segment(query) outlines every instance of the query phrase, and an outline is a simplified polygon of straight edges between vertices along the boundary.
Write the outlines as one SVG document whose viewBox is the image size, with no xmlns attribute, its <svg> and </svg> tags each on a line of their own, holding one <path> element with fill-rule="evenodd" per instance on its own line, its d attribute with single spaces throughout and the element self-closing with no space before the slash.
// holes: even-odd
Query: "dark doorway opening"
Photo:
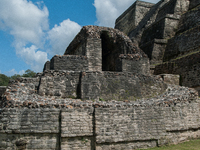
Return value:
<svg viewBox="0 0 200 150">
<path fill-rule="evenodd" d="M 120 54 L 115 43 L 114 42 L 113 38 L 109 35 L 109 32 L 105 31 L 104 32 L 103 31 L 101 35 L 102 47 L 102 71 L 121 71 L 120 66 L 119 54 Z"/>
</svg>

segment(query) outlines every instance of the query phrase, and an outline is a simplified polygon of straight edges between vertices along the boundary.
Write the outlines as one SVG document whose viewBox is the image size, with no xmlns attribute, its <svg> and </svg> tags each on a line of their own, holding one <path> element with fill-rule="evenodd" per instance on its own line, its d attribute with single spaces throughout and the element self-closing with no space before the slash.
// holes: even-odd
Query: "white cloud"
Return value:
<svg viewBox="0 0 200 150">
<path fill-rule="evenodd" d="M 63 55 L 66 49 L 69 44 L 73 39 L 78 32 L 80 31 L 81 27 L 80 25 L 75 22 L 74 22 L 69 19 L 68 19 L 66 20 L 65 20 L 58 25 L 55 25 L 53 29 L 51 29 L 48 33 L 48 39 L 50 40 L 50 44 L 52 47 L 51 54 L 53 55 L 58 54 Z"/>
<path fill-rule="evenodd" d="M 115 20 L 129 7 L 136 1 L 134 0 L 94 0 L 94 5 L 96 9 L 97 24 L 101 26 L 103 26 L 114 27 L 115 23 Z M 154 3 L 158 2 L 160 0 L 145 0 L 143 1 Z"/>
<path fill-rule="evenodd" d="M 32 3 L 31 1 L 23 0 L 0 0 L 0 26 L 9 31 L 11 35 L 13 35 L 16 40 L 21 40 L 24 42 L 29 42 L 33 43 L 37 45 L 41 45 L 42 38 L 44 35 L 44 30 L 48 30 L 49 27 L 48 22 L 48 18 L 49 14 L 48 10 L 46 6 L 44 6 L 40 9 L 41 6 L 37 6 Z"/>
<path fill-rule="evenodd" d="M 47 53 L 40 50 L 34 45 L 33 45 L 29 47 L 21 47 L 23 48 L 19 50 L 17 47 L 17 53 L 26 63 L 26 64 L 30 65 L 33 70 L 37 72 L 41 72 L 42 68 L 43 68 L 44 64 L 48 59 L 47 57 Z"/>
<path fill-rule="evenodd" d="M 23 75 L 25 72 L 26 71 L 22 70 L 18 72 L 14 69 L 11 70 L 4 73 L 4 74 L 8 76 L 11 76 L 15 74 Z"/>
<path fill-rule="evenodd" d="M 4 30 L 10 33 L 14 37 L 13 46 L 15 47 L 17 56 L 19 56 L 25 63 L 29 65 L 31 69 L 37 72 L 42 71 L 44 64 L 48 59 L 47 57 L 48 53 L 53 54 L 51 55 L 58 54 L 63 54 L 68 45 L 75 36 L 80 30 L 81 26 L 74 22 L 69 20 L 70 19 L 65 20 L 58 25 L 55 25 L 53 29 L 49 30 L 49 21 L 48 23 L 49 12 L 46 6 L 42 2 L 38 2 L 34 4 L 29 0 L 0 0 L 0 29 Z M 51 50 L 42 50 L 50 46 L 47 45 L 50 44 Z M 10 75 L 11 73 L 15 74 L 16 72 L 14 69 L 9 72 Z"/>
<path fill-rule="evenodd" d="M 45 39 L 45 35 L 49 28 L 48 18 L 49 14 L 47 7 L 42 4 L 42 2 L 38 2 L 35 6 L 31 1 L 23 0 L 0 0 L 0 29 L 2 29 L 9 32 L 14 37 L 13 46 L 15 47 L 17 55 L 21 57 L 34 71 L 41 71 L 43 67 L 44 63 L 47 59 L 47 53 L 39 50 L 37 49 L 42 49 L 44 45 Z M 14 73 L 12 74 L 18 73 L 14 70 L 10 70 L 9 74 Z M 33 45 L 31 46 L 28 45 Z"/>
</svg>

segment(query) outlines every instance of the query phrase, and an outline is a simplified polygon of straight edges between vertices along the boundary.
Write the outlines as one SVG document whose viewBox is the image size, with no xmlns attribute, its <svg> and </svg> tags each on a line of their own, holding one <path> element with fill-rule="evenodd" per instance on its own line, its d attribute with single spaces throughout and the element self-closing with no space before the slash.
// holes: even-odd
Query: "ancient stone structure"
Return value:
<svg viewBox="0 0 200 150">
<path fill-rule="evenodd" d="M 166 89 L 166 85 L 157 80 L 152 77 L 148 76 L 149 72 L 149 62 L 148 58 L 143 51 L 142 51 L 135 45 L 132 42 L 125 34 L 117 30 L 111 28 L 92 26 L 84 26 L 82 29 L 68 47 L 64 55 L 62 56 L 55 56 L 44 65 L 44 72 L 41 77 L 40 84 L 38 91 L 40 95 L 53 96 L 69 97 L 85 99 L 97 99 L 101 98 L 105 100 L 109 100 L 113 99 L 118 100 L 122 100 L 126 99 L 133 100 L 137 98 L 148 97 L 162 93 Z M 137 87 L 139 83 L 141 86 Z"/>
<path fill-rule="evenodd" d="M 127 150 L 141 148 L 148 148 L 167 144 L 178 143 L 193 138 L 198 138 L 200 135 L 200 118 L 198 93 L 192 89 L 175 85 L 169 85 L 165 92 L 159 96 L 152 98 L 134 101 L 114 101 L 105 101 L 102 99 L 94 101 L 67 98 L 63 99 L 57 96 L 41 96 L 35 93 L 35 87 L 39 86 L 38 83 L 39 77 L 31 79 L 25 78 L 20 78 L 8 86 L 5 94 L 5 98 L 1 100 L 0 107 L 0 149 L 11 149 L 59 149 L 74 150 L 83 149 L 88 150 L 123 149 Z M 163 79 L 158 76 L 157 78 Z"/>
<path fill-rule="evenodd" d="M 192 87 L 199 87 L 199 82 L 198 73 L 199 67 L 198 63 L 199 53 L 198 48 L 199 43 L 198 38 L 199 10 L 200 0 L 162 0 L 156 4 L 137 1 L 116 20 L 116 29 L 93 26 L 84 26 L 68 47 L 62 56 L 56 55 L 51 60 L 46 62 L 42 73 L 38 73 L 35 78 L 19 78 L 15 81 L 11 81 L 8 87 L 4 88 L 5 92 L 0 99 L 0 150 L 20 149 L 23 150 L 36 149 L 61 150 L 109 150 L 114 149 L 119 150 L 123 149 L 128 150 L 153 147 L 169 144 L 176 144 L 194 138 L 200 138 L 200 101 L 197 90 L 179 85 L 180 84 Z M 151 64 L 151 70 L 155 75 L 150 75 L 150 68 L 149 59 Z"/>
<path fill-rule="evenodd" d="M 153 74 L 176 74 L 180 75 L 180 83 L 181 85 L 194 88 L 200 91 L 199 72 L 199 26 L 200 0 L 162 0 L 151 7 L 148 12 L 144 12 L 139 16 L 143 16 L 143 17 L 135 28 L 128 31 L 126 31 L 118 25 L 117 20 L 116 26 L 119 30 L 127 32 L 129 36 L 135 44 L 139 46 L 148 56 L 150 60 L 151 68 Z M 135 9 L 128 9 L 125 13 L 130 15 L 129 13 L 134 14 L 131 12 Z M 125 17 L 119 17 L 119 19 L 125 23 Z"/>
<path fill-rule="evenodd" d="M 139 11 L 140 13 L 134 22 L 139 22 L 137 26 L 135 26 L 128 31 L 125 30 L 128 36 L 132 39 L 134 43 L 138 44 L 141 49 L 147 54 L 150 59 L 152 64 L 158 63 L 162 62 L 164 52 L 166 47 L 167 41 L 169 38 L 173 37 L 177 28 L 180 17 L 180 15 L 187 11 L 189 6 L 189 1 L 187 0 L 161 0 L 156 4 L 152 6 L 152 5 L 146 3 L 144 4 L 141 2 L 136 2 L 135 6 L 139 5 L 143 4 L 143 7 L 151 6 L 151 8 L 147 11 L 149 12 L 143 11 Z M 116 28 L 124 32 L 124 29 L 120 26 L 119 27 L 118 23 L 120 19 L 122 25 L 125 22 L 123 18 L 125 17 L 121 16 L 117 19 L 117 20 L 115 28 Z M 124 13 L 128 14 L 131 13 L 131 17 L 133 13 L 133 9 L 128 10 Z M 126 20 L 131 19 L 129 16 Z M 134 11 L 138 12 L 138 11 L 134 9 Z"/>
</svg>

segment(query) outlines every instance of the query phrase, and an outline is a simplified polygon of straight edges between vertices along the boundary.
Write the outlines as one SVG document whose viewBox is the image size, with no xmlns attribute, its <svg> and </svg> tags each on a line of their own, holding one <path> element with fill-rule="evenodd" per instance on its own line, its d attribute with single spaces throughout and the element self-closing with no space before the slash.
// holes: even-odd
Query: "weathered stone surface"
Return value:
<svg viewBox="0 0 200 150">
<path fill-rule="evenodd" d="M 194 8 L 200 4 L 200 0 L 190 0 L 190 4 L 189 9 L 193 9 Z"/>
<path fill-rule="evenodd" d="M 140 48 L 147 54 L 150 59 L 152 64 L 160 63 L 162 61 L 164 53 L 166 46 L 166 42 L 157 42 L 155 41 L 166 39 L 166 40 L 174 36 L 175 35 L 178 24 L 180 17 L 180 15 L 187 11 L 189 6 L 189 1 L 187 0 L 163 0 L 161 1 L 160 1 L 156 4 L 152 6 L 146 14 L 140 21 L 137 26 L 137 27 L 132 28 L 131 27 L 129 31 L 126 31 L 134 43 L 139 45 Z M 120 31 L 124 31 L 123 26 L 123 25 L 117 24 L 117 28 L 122 30 Z M 121 20 L 127 20 L 126 15 L 122 15 Z M 134 21 L 130 21 L 130 25 L 128 26 L 134 26 L 135 22 Z M 135 9 L 131 9 L 135 14 L 139 11 Z M 125 14 L 129 12 L 129 8 L 125 13 Z M 134 5 L 138 6 L 137 5 L 137 0 Z"/>
<path fill-rule="evenodd" d="M 164 81 L 165 83 L 169 84 L 180 85 L 180 75 L 170 74 L 159 74 L 157 77 Z"/>
<path fill-rule="evenodd" d="M 51 60 L 45 64 L 43 73 L 38 73 L 35 78 L 19 78 L 15 81 L 11 81 L 0 101 L 0 149 L 57 149 L 76 150 L 83 149 L 90 150 L 96 149 L 100 150 L 109 149 L 127 149 L 146 148 L 170 144 L 176 144 L 192 138 L 200 138 L 200 101 L 197 90 L 181 86 L 177 86 L 180 84 L 200 89 L 199 80 L 199 45 L 198 36 L 199 30 L 198 16 L 199 12 L 198 1 L 191 0 L 190 8 L 195 8 L 187 12 L 189 0 L 162 0 L 154 5 L 138 1 L 129 8 L 116 22 L 120 24 L 127 21 L 131 14 L 136 14 L 140 11 L 138 17 L 126 28 L 129 30 L 136 28 L 128 34 L 133 39 L 134 43 L 123 33 L 117 30 L 111 28 L 92 26 L 83 27 L 82 29 L 69 46 L 63 56 L 54 56 Z M 170 61 L 159 65 L 155 65 L 153 72 L 160 75 L 149 76 L 149 63 L 146 54 L 154 63 L 162 61 L 163 54 L 169 51 Z M 164 73 L 178 74 L 177 75 L 163 74 Z M 138 45 L 146 52 L 141 51 Z M 144 8 L 144 6 L 149 5 L 149 8 Z M 188 38 L 194 41 L 187 41 Z M 134 24 L 138 24 L 137 28 Z"/>
<path fill-rule="evenodd" d="M 9 149 L 21 148 L 32 149 L 71 149 L 75 150 L 82 149 L 97 149 L 114 148 L 116 149 L 123 148 L 127 149 L 132 148 L 142 148 L 155 147 L 157 142 L 160 145 L 174 143 L 178 143 L 186 140 L 189 138 L 196 138 L 200 136 L 199 126 L 200 127 L 199 103 L 198 94 L 192 89 L 176 86 L 169 86 L 165 93 L 155 98 L 140 100 L 134 102 L 104 101 L 89 101 L 69 100 L 62 103 L 60 108 L 53 108 L 48 100 L 46 105 L 50 105 L 50 108 L 29 108 L 25 105 L 22 109 L 15 106 L 12 108 L 0 108 L 0 148 Z"/>
<path fill-rule="evenodd" d="M 149 10 L 154 4 L 146 2 L 141 1 L 137 1 L 131 5 L 125 12 L 116 19 L 115 25 L 115 29 L 118 29 L 124 33 L 128 35 L 130 31 L 131 31 L 136 28 L 139 23 L 143 18 Z"/>
<path fill-rule="evenodd" d="M 0 86 L 0 97 L 3 95 L 6 90 L 6 86 Z"/>
<path fill-rule="evenodd" d="M 53 57 L 50 62 L 50 69 L 48 70 L 61 70 L 76 71 L 80 71 L 80 70 L 84 71 L 88 70 L 88 61 L 86 56 L 71 55 L 67 55 L 59 56 L 57 55 Z"/>
<path fill-rule="evenodd" d="M 91 71 L 122 71 L 122 63 L 120 57 L 121 54 L 128 55 L 126 54 L 131 54 L 133 58 L 137 59 L 137 63 L 135 61 L 136 66 L 133 70 L 135 72 L 136 68 L 138 73 L 148 74 L 148 67 L 144 68 L 138 67 L 141 63 L 147 63 L 146 67 L 148 64 L 147 56 L 135 45 L 132 42 L 126 35 L 118 30 L 117 30 L 110 28 L 104 27 L 90 26 L 86 26 L 82 28 L 82 29 L 68 47 L 64 55 L 77 55 L 86 56 L 88 60 L 88 70 L 87 70 L 83 68 L 82 70 Z M 128 71 L 132 72 L 132 70 Z"/>
<path fill-rule="evenodd" d="M 197 88 L 198 92 L 199 90 L 199 79 L 200 81 L 199 72 L 199 65 L 200 53 L 198 52 L 194 53 L 192 53 L 185 56 L 183 56 L 174 60 L 172 60 L 169 62 L 161 64 L 156 66 L 154 70 L 154 74 L 160 74 L 164 73 L 171 74 L 179 74 L 180 76 L 180 85 L 186 86 L 188 87 Z"/>
<path fill-rule="evenodd" d="M 165 51 L 163 59 L 164 61 L 168 61 L 172 59 L 176 59 L 176 58 L 181 56 L 185 54 L 197 51 L 199 51 L 200 41 L 200 31 L 199 33 L 200 26 L 196 26 L 198 27 L 193 28 L 190 30 L 185 31 L 185 32 L 174 37 L 168 40 L 168 44 Z"/>
<path fill-rule="evenodd" d="M 40 85 L 38 89 L 38 94 L 42 96 L 44 95 L 49 96 L 55 96 L 65 98 L 80 98 L 79 92 L 78 90 L 79 84 L 79 80 L 81 73 L 80 71 L 64 71 L 66 70 L 59 71 L 52 70 L 48 71 L 45 71 L 42 75 L 40 79 Z"/>
<path fill-rule="evenodd" d="M 84 72 L 83 74 L 82 72 L 81 85 L 81 91 L 82 99 L 93 99 L 114 100 L 128 100 L 133 101 L 137 99 L 149 97 L 154 97 L 162 93 L 166 90 L 167 85 L 159 80 L 156 80 L 156 79 L 149 76 L 133 73 L 107 72 Z"/>
<path fill-rule="evenodd" d="M 91 108 L 87 109 L 79 108 L 81 109 L 72 110 L 74 109 L 62 109 L 61 118 L 61 137 L 65 137 L 88 136 L 93 136 L 93 114 L 94 110 L 92 106 Z M 75 125 L 73 124 L 76 123 Z"/>
</svg>

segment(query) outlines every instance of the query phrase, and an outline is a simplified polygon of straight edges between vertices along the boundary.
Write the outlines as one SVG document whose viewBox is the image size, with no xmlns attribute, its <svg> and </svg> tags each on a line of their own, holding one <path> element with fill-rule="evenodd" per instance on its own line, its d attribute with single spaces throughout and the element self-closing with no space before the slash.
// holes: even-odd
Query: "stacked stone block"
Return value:
<svg viewBox="0 0 200 150">
<path fill-rule="evenodd" d="M 168 40 L 168 43 L 166 48 L 165 51 L 163 59 L 164 63 L 159 64 L 155 66 L 154 74 L 160 74 L 164 73 L 179 74 L 180 76 L 180 84 L 185 86 L 192 87 L 198 90 L 199 92 L 199 45 L 199 20 L 199 2 L 194 0 L 191 0 L 189 6 L 190 10 L 183 14 L 181 16 L 177 30 L 176 35 L 172 38 Z"/>
<path fill-rule="evenodd" d="M 74 71 L 78 71 L 82 70 L 84 71 L 88 70 L 88 61 L 86 56 L 73 55 L 69 55 L 57 56 L 57 55 L 53 57 L 50 62 L 50 69 L 48 70 L 63 70 Z M 47 66 L 47 63 L 46 64 Z"/>
<path fill-rule="evenodd" d="M 168 39 L 174 36 L 177 28 L 180 17 L 180 15 L 187 11 L 189 6 L 189 1 L 187 0 L 164 0 L 160 1 L 151 7 L 147 13 L 143 17 L 135 28 L 128 31 L 128 36 L 132 39 L 134 43 L 138 44 L 141 49 L 147 54 L 151 61 L 151 64 L 156 64 L 162 62 L 162 60 L 165 50 L 167 42 L 167 38 Z M 122 31 L 123 31 L 123 29 L 120 25 L 116 24 L 116 28 Z M 132 8 L 131 11 L 138 13 L 141 9 L 137 10 Z M 132 26 L 135 22 L 134 19 L 130 20 L 132 21 L 129 21 Z M 126 20 L 126 19 L 125 15 L 122 15 L 124 20 Z M 135 5 L 137 5 L 137 2 L 135 2 Z M 130 7 L 127 11 L 129 11 Z"/>
<path fill-rule="evenodd" d="M 130 31 L 131 31 L 136 28 L 139 23 L 143 18 L 149 10 L 154 4 L 141 1 L 137 1 L 131 5 L 124 13 L 117 18 L 115 24 L 115 28 L 118 29 L 128 35 Z"/>
<path fill-rule="evenodd" d="M 25 108 L 0 108 L 0 149 L 52 149 L 75 150 L 84 149 L 88 150 L 95 149 L 101 150 L 106 149 L 118 149 L 122 148 L 126 150 L 131 149 L 156 147 L 154 146 L 169 144 L 175 144 L 192 138 L 196 138 L 200 137 L 200 125 L 199 121 L 200 117 L 199 112 L 199 100 L 197 95 L 194 90 L 185 88 L 175 90 L 173 87 L 169 87 L 167 92 L 163 96 L 164 102 L 161 96 L 152 100 L 145 100 L 131 103 L 112 101 L 114 102 L 107 102 L 97 101 L 92 104 L 92 106 L 81 105 L 78 101 L 67 108 L 40 108 L 36 109 L 24 107 Z"/>
<path fill-rule="evenodd" d="M 93 99 L 112 100 L 128 100 L 133 101 L 140 98 L 154 97 L 162 93 L 166 90 L 167 85 L 161 81 L 154 78 L 150 76 L 145 76 L 145 75 L 128 72 L 123 73 L 121 72 L 84 72 L 82 73 L 81 84 L 81 99 L 88 99 L 95 100 Z"/>
<path fill-rule="evenodd" d="M 78 91 L 79 85 L 79 80 L 81 72 L 79 71 L 57 71 L 51 70 L 43 73 L 40 80 L 40 85 L 38 89 L 38 94 L 44 96 L 44 95 L 49 96 L 57 96 L 65 98 L 67 97 L 76 98 L 80 96 L 79 94 L 80 92 Z"/>
</svg>

